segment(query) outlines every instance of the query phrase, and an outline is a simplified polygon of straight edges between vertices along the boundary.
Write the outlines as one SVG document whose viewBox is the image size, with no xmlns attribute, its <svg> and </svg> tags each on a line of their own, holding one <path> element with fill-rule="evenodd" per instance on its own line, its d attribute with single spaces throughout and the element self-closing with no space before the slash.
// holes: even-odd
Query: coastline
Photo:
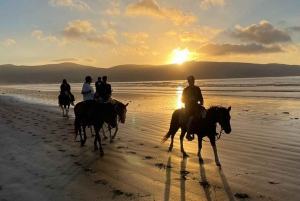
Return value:
<svg viewBox="0 0 300 201">
<path fill-rule="evenodd" d="M 87 145 L 82 148 L 73 139 L 73 116 L 69 119 L 63 119 L 57 106 L 25 101 L 11 97 L 9 94 L 26 95 L 30 97 L 34 94 L 44 97 L 46 93 L 54 97 L 56 93 L 41 92 L 33 93 L 22 90 L 10 90 L 5 91 L 1 90 L 0 103 L 1 118 L 0 128 L 3 139 L 0 144 L 1 158 L 1 182 L 0 199 L 17 200 L 21 197 L 25 200 L 88 200 L 134 200 L 240 200 L 233 195 L 237 193 L 246 193 L 253 200 L 297 200 L 300 182 L 297 177 L 300 151 L 297 134 L 300 128 L 298 121 L 298 113 L 283 107 L 281 111 L 263 114 L 266 111 L 271 111 L 272 107 L 262 110 L 249 103 L 248 111 L 233 108 L 231 125 L 233 129 L 232 134 L 223 136 L 217 143 L 218 150 L 222 168 L 220 169 L 215 165 L 212 149 L 209 143 L 203 143 L 202 155 L 204 159 L 204 165 L 199 164 L 196 156 L 197 148 L 197 142 L 184 142 L 185 148 L 190 156 L 186 159 L 182 159 L 179 149 L 179 131 L 175 137 L 173 153 L 167 152 L 170 141 L 163 144 L 158 144 L 169 127 L 170 116 L 175 106 L 166 106 L 165 102 L 155 102 L 155 105 L 148 105 L 158 98 L 151 95 L 134 95 L 129 97 L 125 94 L 116 94 L 117 98 L 123 101 L 131 101 L 128 109 L 127 120 L 125 124 L 120 126 L 117 136 L 114 142 L 103 141 L 105 156 L 100 158 L 98 152 L 93 151 L 92 139 L 88 133 Z M 199 182 L 207 180 L 210 184 L 209 188 L 202 187 Z M 183 176 L 179 171 L 188 171 L 189 174 Z M 159 164 L 172 167 L 165 168 Z M 213 104 L 215 99 L 209 99 Z M 73 115 L 73 108 L 69 111 Z M 290 114 L 284 114 L 285 110 Z"/>
</svg>

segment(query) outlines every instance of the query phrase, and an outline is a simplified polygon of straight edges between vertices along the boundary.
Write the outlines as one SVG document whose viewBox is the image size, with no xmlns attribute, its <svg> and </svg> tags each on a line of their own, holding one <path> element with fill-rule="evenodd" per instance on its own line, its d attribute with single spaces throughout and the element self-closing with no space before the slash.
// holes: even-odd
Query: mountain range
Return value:
<svg viewBox="0 0 300 201">
<path fill-rule="evenodd" d="M 180 65 L 176 64 L 164 65 L 137 65 L 129 64 L 116 66 L 109 68 L 100 68 L 91 66 L 81 65 L 73 63 L 67 63 L 53 64 L 34 66 L 19 66 L 8 64 L 0 65 L 0 84 L 25 83 L 61 83 L 62 79 L 67 79 L 68 82 L 84 82 L 85 76 L 90 75 L 95 82 L 99 76 L 108 76 L 108 82 L 150 81 L 173 80 L 181 80 L 186 79 L 187 76 L 192 75 L 197 79 L 215 79 L 238 78 L 263 77 L 296 76 L 300 76 L 300 65 L 272 64 L 258 64 L 248 63 L 226 62 L 203 62 L 189 61 Z"/>
</svg>

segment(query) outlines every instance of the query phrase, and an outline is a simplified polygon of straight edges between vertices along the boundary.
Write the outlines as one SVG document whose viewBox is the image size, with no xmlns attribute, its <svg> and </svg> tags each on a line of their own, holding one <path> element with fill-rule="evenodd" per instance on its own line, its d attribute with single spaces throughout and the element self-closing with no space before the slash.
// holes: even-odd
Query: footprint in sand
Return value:
<svg viewBox="0 0 300 201">
<path fill-rule="evenodd" d="M 78 162 L 74 162 L 75 165 L 79 166 L 83 165 L 82 164 Z"/>
<path fill-rule="evenodd" d="M 109 182 L 105 180 L 98 180 L 96 181 L 92 181 L 96 184 L 100 184 L 105 185 Z"/>
<path fill-rule="evenodd" d="M 146 159 L 153 159 L 155 157 L 149 156 L 145 156 Z"/>
<path fill-rule="evenodd" d="M 57 151 L 64 152 L 67 150 L 60 149 L 60 150 Z"/>
</svg>

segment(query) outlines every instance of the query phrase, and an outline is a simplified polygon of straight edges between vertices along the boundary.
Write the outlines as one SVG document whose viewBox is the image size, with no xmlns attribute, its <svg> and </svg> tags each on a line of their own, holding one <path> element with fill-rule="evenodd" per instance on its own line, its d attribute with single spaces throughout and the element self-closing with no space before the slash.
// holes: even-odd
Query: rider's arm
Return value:
<svg viewBox="0 0 300 201">
<path fill-rule="evenodd" d="M 91 91 L 90 87 L 85 84 L 84 83 L 82 90 L 83 91 L 80 93 L 85 94 L 91 93 Z"/>
<path fill-rule="evenodd" d="M 199 91 L 198 92 L 198 101 L 200 101 L 200 105 L 204 105 L 204 102 L 202 94 L 200 87 L 198 87 Z"/>
<path fill-rule="evenodd" d="M 186 90 L 184 88 L 182 95 L 181 102 L 184 103 L 186 102 Z"/>
</svg>

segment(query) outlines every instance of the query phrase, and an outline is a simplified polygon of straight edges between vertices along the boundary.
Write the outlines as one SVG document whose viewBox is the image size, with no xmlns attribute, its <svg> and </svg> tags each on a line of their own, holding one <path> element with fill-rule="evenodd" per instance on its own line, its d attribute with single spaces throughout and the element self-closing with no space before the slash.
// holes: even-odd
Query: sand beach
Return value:
<svg viewBox="0 0 300 201">
<path fill-rule="evenodd" d="M 100 157 L 98 151 L 93 151 L 93 138 L 88 131 L 87 145 L 80 147 L 80 143 L 74 141 L 73 125 L 74 121 L 73 106 L 70 110 L 70 118 L 63 118 L 56 102 L 57 92 L 19 89 L 1 86 L 0 91 L 0 130 L 1 134 L 0 149 L 0 200 L 129 200 L 183 201 L 204 200 L 218 201 L 237 200 L 269 200 L 276 201 L 287 200 L 291 201 L 298 200 L 298 193 L 300 189 L 299 169 L 300 159 L 300 141 L 299 137 L 300 121 L 300 103 L 295 99 L 256 97 L 247 97 L 211 96 L 204 92 L 205 106 L 215 105 L 232 106 L 231 115 L 231 121 L 232 131 L 230 135 L 223 134 L 217 144 L 221 168 L 215 165 L 212 148 L 208 142 L 203 142 L 202 155 L 205 164 L 199 164 L 197 156 L 197 140 L 190 142 L 184 141 L 185 150 L 189 154 L 189 158 L 182 158 L 179 145 L 179 131 L 175 137 L 173 152 L 167 152 L 170 141 L 160 144 L 162 138 L 168 130 L 171 116 L 173 111 L 178 108 L 178 99 L 177 95 L 114 93 L 114 97 L 125 103 L 129 102 L 126 122 L 120 126 L 116 138 L 113 143 L 102 141 L 105 155 Z M 76 98 L 81 99 L 79 92 L 74 92 Z M 250 198 L 238 198 L 245 194 Z"/>
</svg>

